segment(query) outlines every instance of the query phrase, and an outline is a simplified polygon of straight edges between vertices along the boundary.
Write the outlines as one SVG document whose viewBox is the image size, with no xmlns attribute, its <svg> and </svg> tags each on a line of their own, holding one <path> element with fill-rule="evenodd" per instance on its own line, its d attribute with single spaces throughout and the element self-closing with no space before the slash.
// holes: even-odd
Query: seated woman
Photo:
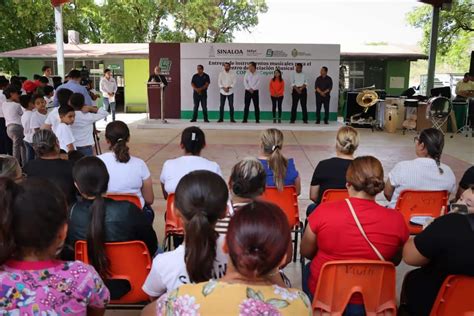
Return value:
<svg viewBox="0 0 474 316">
<path fill-rule="evenodd" d="M 474 166 L 472 166 L 466 170 L 461 179 L 458 186 L 458 190 L 457 191 L 455 200 L 457 200 L 461 197 L 462 193 L 466 190 L 471 186 L 474 185 Z"/>
<path fill-rule="evenodd" d="M 193 126 L 184 129 L 181 135 L 181 139 L 180 146 L 183 151 L 183 155 L 177 158 L 166 160 L 163 166 L 160 178 L 163 194 L 166 199 L 169 194 L 174 193 L 178 184 L 182 177 L 191 172 L 197 170 L 207 170 L 222 175 L 221 169 L 217 163 L 200 156 L 202 151 L 206 147 L 205 133 L 198 127 Z"/>
<path fill-rule="evenodd" d="M 67 160 L 61 160 L 59 143 L 55 134 L 51 130 L 45 129 L 34 132 L 33 139 L 33 148 L 35 151 L 37 158 L 28 162 L 24 168 L 24 171 L 28 178 L 41 178 L 49 180 L 58 186 L 64 193 L 70 206 L 77 200 L 77 191 L 73 180 L 72 173 L 73 163 Z"/>
<path fill-rule="evenodd" d="M 422 131 L 418 137 L 415 137 L 415 153 L 418 158 L 408 161 L 398 162 L 389 174 L 385 187 L 384 194 L 389 203 L 388 207 L 395 208 L 400 193 L 404 190 L 427 190 L 431 191 L 444 190 L 454 194 L 456 187 L 456 180 L 453 172 L 450 167 L 440 162 L 441 157 L 444 145 L 444 136 L 442 132 L 433 128 L 429 128 Z"/>
<path fill-rule="evenodd" d="M 150 222 L 153 222 L 154 214 L 150 206 L 154 203 L 154 196 L 152 178 L 149 170 L 145 162 L 141 159 L 130 155 L 130 150 L 127 144 L 130 139 L 130 131 L 127 125 L 121 121 L 113 121 L 106 126 L 105 137 L 111 151 L 98 156 L 105 164 L 110 177 L 107 192 L 114 193 L 118 193 L 133 194 L 139 197 L 142 207 L 147 215 Z"/>
<path fill-rule="evenodd" d="M 382 165 L 376 158 L 369 156 L 354 158 L 347 171 L 346 180 L 350 198 L 346 200 L 320 204 L 308 219 L 309 225 L 305 231 L 301 245 L 301 255 L 311 260 L 308 280 L 303 280 L 303 287 L 307 293 L 314 295 L 321 268 L 326 262 L 336 260 L 366 259 L 373 260 L 394 260 L 408 238 L 409 232 L 401 213 L 375 203 L 375 196 L 384 189 L 384 177 Z M 356 296 L 351 300 L 351 304 L 362 304 L 361 296 Z M 358 220 L 370 242 L 366 240 L 356 224 Z M 372 242 L 374 248 L 370 247 Z"/>
<path fill-rule="evenodd" d="M 359 144 L 359 135 L 356 129 L 349 126 L 344 126 L 339 129 L 336 138 L 336 157 L 330 158 L 319 162 L 314 171 L 311 182 L 310 192 L 309 196 L 314 203 L 309 205 L 307 211 L 307 217 L 320 203 L 324 192 L 328 189 L 346 189 L 346 173 L 349 166 L 354 157 L 354 153 L 357 149 Z"/>
<path fill-rule="evenodd" d="M 467 205 L 468 215 L 454 212 L 436 219 L 419 234 L 409 239 L 403 249 L 403 260 L 409 265 L 421 267 L 410 272 L 406 275 L 401 296 L 401 303 L 400 310 L 409 315 L 429 315 L 440 288 L 445 279 L 448 275 L 457 274 L 474 276 L 474 185 L 464 191 L 457 203 Z"/>
<path fill-rule="evenodd" d="M 0 297 L 0 309 L 3 315 L 104 315 L 106 306 L 109 301 L 109 292 L 98 274 L 93 267 L 78 261 L 57 261 L 57 254 L 63 246 L 67 231 L 68 214 L 65 200 L 61 191 L 47 180 L 41 179 L 28 179 L 19 184 L 10 179 L 0 177 L 0 217 L 2 221 L 0 228 L 0 278 L 1 282 Z"/>
<path fill-rule="evenodd" d="M 245 158 L 236 164 L 232 169 L 228 184 L 232 206 L 233 209 L 227 214 L 225 218 L 218 220 L 216 227 L 216 231 L 221 234 L 225 234 L 232 215 L 238 209 L 250 203 L 263 194 L 266 184 L 266 173 L 260 161 L 254 158 Z"/>
<path fill-rule="evenodd" d="M 73 171 L 74 180 L 83 199 L 72 206 L 68 232 L 63 257 L 69 259 L 74 258 L 74 247 L 77 240 L 87 240 L 88 252 L 94 267 L 104 279 L 108 276 L 107 270 L 108 264 L 104 244 L 108 242 L 118 242 L 140 240 L 146 244 L 151 256 L 157 251 L 158 244 L 156 235 L 144 212 L 131 203 L 124 201 L 117 201 L 103 197 L 107 191 L 109 176 L 105 165 L 98 157 L 86 157 L 76 162 Z M 107 285 L 111 291 L 113 300 L 129 291 L 129 283 L 125 283 L 106 281 Z"/>
<path fill-rule="evenodd" d="M 279 191 L 283 190 L 284 186 L 295 186 L 297 194 L 299 195 L 301 190 L 301 181 L 293 159 L 286 159 L 281 152 L 284 138 L 283 133 L 277 129 L 266 129 L 261 135 L 261 151 L 259 157 L 259 159 L 265 169 L 267 177 L 266 186 L 277 187 Z"/>
<path fill-rule="evenodd" d="M 160 254 L 154 258 L 151 270 L 143 286 L 143 290 L 153 299 L 173 290 L 184 284 L 203 282 L 213 278 L 220 278 L 225 274 L 227 263 L 227 258 L 222 252 L 224 238 L 215 231 L 215 227 L 217 220 L 224 217 L 226 213 L 228 197 L 228 190 L 224 180 L 217 174 L 206 170 L 192 171 L 183 177 L 176 188 L 174 206 L 174 211 L 184 222 L 185 242 L 172 251 Z"/>
<path fill-rule="evenodd" d="M 0 155 L 0 177 L 8 178 L 12 180 L 17 182 L 22 180 L 23 178 L 22 171 L 21 167 L 18 162 L 13 156 L 5 155 Z"/>
<path fill-rule="evenodd" d="M 169 311 L 175 316 L 186 310 L 189 314 L 212 315 L 311 315 L 311 303 L 304 293 L 296 289 L 286 289 L 273 284 L 269 280 L 273 274 L 277 274 L 279 265 L 286 260 L 287 246 L 291 239 L 290 231 L 285 214 L 277 205 L 261 202 L 254 202 L 241 208 L 231 220 L 224 250 L 229 256 L 226 276 L 218 280 L 205 280 L 198 284 L 186 284 L 147 306 L 141 314 L 145 316 L 161 315 Z"/>
</svg>

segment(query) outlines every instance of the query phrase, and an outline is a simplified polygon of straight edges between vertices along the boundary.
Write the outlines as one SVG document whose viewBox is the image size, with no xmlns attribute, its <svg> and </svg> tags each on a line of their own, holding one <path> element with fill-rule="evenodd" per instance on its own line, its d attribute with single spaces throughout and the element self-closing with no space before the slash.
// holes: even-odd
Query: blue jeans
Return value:
<svg viewBox="0 0 474 316">
<path fill-rule="evenodd" d="M 32 146 L 32 144 L 25 141 L 24 141 L 26 152 L 26 161 L 25 163 L 31 160 L 34 160 L 35 158 L 35 152 Z"/>
<path fill-rule="evenodd" d="M 76 150 L 83 154 L 83 155 L 87 157 L 88 156 L 94 156 L 93 149 L 92 145 L 88 145 L 90 146 L 78 147 L 77 146 Z"/>
<path fill-rule="evenodd" d="M 109 102 L 109 98 L 104 97 L 103 100 L 104 108 L 108 113 L 109 111 L 109 107 L 112 115 L 112 121 L 115 121 L 116 107 L 116 102 Z"/>
</svg>

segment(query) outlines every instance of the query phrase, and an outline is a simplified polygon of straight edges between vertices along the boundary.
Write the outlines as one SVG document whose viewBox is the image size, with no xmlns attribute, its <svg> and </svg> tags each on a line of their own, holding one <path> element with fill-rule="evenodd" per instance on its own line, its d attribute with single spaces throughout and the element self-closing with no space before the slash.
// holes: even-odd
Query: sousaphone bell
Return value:
<svg viewBox="0 0 474 316">
<path fill-rule="evenodd" d="M 373 117 L 365 117 L 365 115 L 368 111 L 370 107 L 374 106 L 379 100 L 379 96 L 375 90 L 374 91 L 375 85 L 369 87 L 361 88 L 356 98 L 356 103 L 360 106 L 364 108 L 363 112 L 356 114 L 351 116 L 350 120 L 351 124 L 364 125 L 370 125 L 373 130 L 377 122 Z"/>
</svg>

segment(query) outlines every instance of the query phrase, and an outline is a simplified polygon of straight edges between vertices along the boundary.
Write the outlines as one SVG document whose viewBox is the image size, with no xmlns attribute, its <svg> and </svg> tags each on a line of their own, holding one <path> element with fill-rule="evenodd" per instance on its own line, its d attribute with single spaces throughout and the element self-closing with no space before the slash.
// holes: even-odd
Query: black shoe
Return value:
<svg viewBox="0 0 474 316">
<path fill-rule="evenodd" d="M 223 119 L 220 119 L 216 122 L 218 123 L 222 123 L 223 121 Z"/>
<path fill-rule="evenodd" d="M 308 121 L 304 121 L 304 124 L 308 124 Z"/>
<path fill-rule="evenodd" d="M 261 121 L 256 121 L 257 124 L 261 123 L 259 122 Z"/>
<path fill-rule="evenodd" d="M 273 123 L 275 124 L 277 122 L 276 119 L 273 119 Z"/>
<path fill-rule="evenodd" d="M 328 121 L 325 121 L 324 124 L 328 125 L 329 124 Z"/>
<path fill-rule="evenodd" d="M 204 120 L 205 123 L 209 123 L 210 121 L 207 119 Z"/>
<path fill-rule="evenodd" d="M 196 119 L 192 119 L 192 120 L 189 121 L 191 122 L 196 122 Z"/>
<path fill-rule="evenodd" d="M 296 122 L 294 121 L 290 121 L 290 124 L 294 124 Z"/>
<path fill-rule="evenodd" d="M 243 120 L 242 123 L 247 123 L 247 120 Z"/>
<path fill-rule="evenodd" d="M 320 124 L 320 121 L 316 121 L 315 125 L 316 124 Z"/>
<path fill-rule="evenodd" d="M 232 118 L 230 122 L 232 123 L 236 123 L 237 122 L 233 119 Z"/>
</svg>

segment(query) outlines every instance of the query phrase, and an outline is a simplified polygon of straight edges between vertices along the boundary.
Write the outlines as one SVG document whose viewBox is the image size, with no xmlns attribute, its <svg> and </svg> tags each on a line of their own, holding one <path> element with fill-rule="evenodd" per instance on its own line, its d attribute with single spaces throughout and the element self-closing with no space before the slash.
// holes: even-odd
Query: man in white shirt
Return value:
<svg viewBox="0 0 474 316">
<path fill-rule="evenodd" d="M 248 66 L 248 71 L 244 77 L 245 96 L 244 103 L 245 104 L 244 111 L 244 117 L 242 123 L 247 123 L 249 112 L 250 102 L 253 101 L 255 112 L 256 123 L 260 123 L 259 120 L 260 116 L 259 103 L 259 93 L 260 77 L 256 70 L 256 62 L 250 62 Z"/>
<path fill-rule="evenodd" d="M 118 88 L 115 80 L 112 76 L 112 73 L 110 69 L 105 69 L 103 78 L 100 81 L 100 90 L 103 96 L 103 100 L 105 111 L 109 112 L 109 107 L 112 115 L 112 121 L 115 121 L 116 105 L 115 99 L 117 90 Z"/>
<path fill-rule="evenodd" d="M 306 74 L 302 71 L 303 67 L 302 63 L 297 63 L 295 68 L 295 72 L 291 73 L 292 98 L 292 103 L 291 116 L 290 123 L 295 123 L 296 119 L 298 103 L 299 101 L 301 104 L 303 118 L 303 122 L 306 124 L 308 123 L 307 108 L 307 88 L 308 82 Z"/>
<path fill-rule="evenodd" d="M 220 90 L 220 117 L 218 122 L 224 122 L 224 108 L 226 99 L 228 99 L 229 104 L 230 116 L 230 121 L 235 124 L 234 115 L 234 109 L 233 105 L 234 97 L 233 87 L 235 86 L 236 81 L 236 77 L 235 73 L 231 70 L 231 66 L 229 62 L 224 62 L 224 69 L 219 75 L 218 79 L 218 83 Z"/>
</svg>

